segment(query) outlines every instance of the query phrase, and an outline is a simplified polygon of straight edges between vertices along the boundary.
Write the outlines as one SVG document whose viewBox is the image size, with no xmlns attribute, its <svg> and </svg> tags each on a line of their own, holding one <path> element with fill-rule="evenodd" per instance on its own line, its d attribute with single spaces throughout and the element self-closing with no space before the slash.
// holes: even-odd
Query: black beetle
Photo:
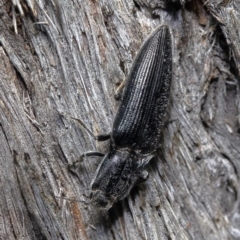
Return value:
<svg viewBox="0 0 240 240">
<path fill-rule="evenodd" d="M 169 97 L 172 72 L 172 41 L 171 32 L 168 26 L 164 25 L 157 28 L 145 42 L 137 55 L 125 86 L 125 89 L 121 103 L 119 107 L 114 121 L 112 133 L 109 135 L 103 135 L 95 138 L 99 140 L 105 140 L 110 138 L 110 150 L 104 157 L 96 172 L 95 178 L 93 180 L 91 186 L 91 202 L 102 209 L 107 211 L 116 202 L 126 197 L 134 186 L 139 183 L 145 181 L 148 177 L 148 173 L 144 168 L 155 155 L 155 150 L 159 147 L 161 131 L 164 123 L 165 112 Z M 99 153 L 93 152 L 85 156 L 103 155 Z"/>
</svg>

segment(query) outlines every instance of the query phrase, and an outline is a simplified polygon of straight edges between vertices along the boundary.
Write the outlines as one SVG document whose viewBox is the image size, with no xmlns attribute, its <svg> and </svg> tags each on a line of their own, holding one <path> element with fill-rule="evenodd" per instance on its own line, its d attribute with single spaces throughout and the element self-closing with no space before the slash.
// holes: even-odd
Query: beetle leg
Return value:
<svg viewBox="0 0 240 240">
<path fill-rule="evenodd" d="M 94 140 L 101 141 L 105 141 L 109 139 L 110 139 L 111 135 L 109 133 L 107 134 L 101 134 L 94 137 L 96 139 Z"/>
<path fill-rule="evenodd" d="M 118 88 L 117 88 L 115 92 L 115 96 L 114 96 L 117 101 L 121 100 L 124 86 L 125 86 L 126 81 L 126 77 L 121 83 Z"/>
<path fill-rule="evenodd" d="M 103 157 L 105 154 L 102 153 L 97 151 L 88 151 L 90 152 L 85 152 L 85 153 L 81 155 L 79 159 L 71 164 L 69 164 L 70 168 L 71 166 L 75 166 L 78 162 L 79 163 L 83 161 L 85 157 L 92 157 L 96 156 Z"/>
<path fill-rule="evenodd" d="M 105 155 L 105 154 L 102 153 L 97 151 L 91 151 L 87 152 L 80 156 L 82 157 L 86 157 L 97 156 L 101 156 L 101 157 Z"/>
<path fill-rule="evenodd" d="M 96 156 L 103 157 L 105 154 L 102 153 L 97 151 L 88 151 L 90 152 L 85 152 L 85 153 L 81 155 L 79 160 L 73 163 L 80 162 L 81 162 L 85 159 L 84 158 L 88 157 L 92 157 Z"/>
<path fill-rule="evenodd" d="M 143 170 L 139 172 L 138 175 L 138 179 L 135 184 L 136 185 L 144 182 L 148 179 L 149 175 L 149 173 L 145 170 Z"/>
<path fill-rule="evenodd" d="M 102 152 L 92 151 L 88 151 L 90 152 L 85 152 L 85 153 L 81 155 L 79 159 L 71 164 L 68 164 L 68 169 L 76 174 L 77 174 L 78 170 L 80 166 L 80 164 L 84 159 L 86 157 L 92 157 L 97 156 L 102 157 L 106 154 L 100 153 Z"/>
</svg>

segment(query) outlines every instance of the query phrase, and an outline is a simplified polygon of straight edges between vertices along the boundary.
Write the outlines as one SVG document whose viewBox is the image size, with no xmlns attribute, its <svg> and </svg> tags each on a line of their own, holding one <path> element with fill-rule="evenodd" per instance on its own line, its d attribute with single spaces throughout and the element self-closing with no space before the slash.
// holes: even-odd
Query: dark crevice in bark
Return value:
<svg viewBox="0 0 240 240">
<path fill-rule="evenodd" d="M 31 212 L 28 207 L 29 205 L 26 198 L 25 197 L 25 192 L 23 192 L 22 185 L 22 181 L 21 183 L 20 177 L 18 173 L 18 169 L 16 168 L 19 168 L 21 163 L 18 161 L 22 161 L 19 158 L 19 154 L 14 149 L 13 153 L 15 168 L 17 179 L 17 183 L 18 181 L 19 188 L 18 188 L 20 192 L 22 201 L 23 201 L 24 205 L 26 208 L 29 219 L 31 219 L 31 229 L 27 229 L 34 232 L 34 236 L 31 236 L 32 238 L 37 240 L 39 239 L 43 240 L 47 240 L 47 238 L 42 232 L 42 227 L 38 224 L 38 220 L 35 219 L 35 215 L 31 213 Z"/>
<path fill-rule="evenodd" d="M 41 227 L 38 223 L 38 219 L 36 219 L 34 214 L 33 214 L 29 211 L 28 210 L 28 214 L 32 222 L 33 230 L 35 234 L 35 236 L 37 240 L 48 240 L 47 236 L 45 236 L 45 235 L 42 231 L 42 225 Z"/>
<path fill-rule="evenodd" d="M 3 127 L 1 121 L 0 123 L 0 127 L 5 138 L 9 148 L 12 153 L 12 149 L 10 145 L 9 146 L 9 142 L 8 135 Z"/>
<path fill-rule="evenodd" d="M 8 57 L 9 58 L 13 68 L 14 68 L 16 74 L 18 78 L 20 85 L 21 87 L 22 85 L 22 89 L 26 91 L 29 91 L 30 86 L 27 86 L 27 83 L 25 81 L 24 75 L 23 77 L 21 73 L 19 70 L 15 65 L 14 62 L 12 62 L 7 50 L 5 47 L 5 46 L 2 45 L 3 48 L 5 53 Z"/>
<path fill-rule="evenodd" d="M 133 0 L 133 2 L 135 6 L 135 8 L 138 10 L 136 11 L 141 11 L 141 8 L 139 4 L 136 0 Z"/>
</svg>

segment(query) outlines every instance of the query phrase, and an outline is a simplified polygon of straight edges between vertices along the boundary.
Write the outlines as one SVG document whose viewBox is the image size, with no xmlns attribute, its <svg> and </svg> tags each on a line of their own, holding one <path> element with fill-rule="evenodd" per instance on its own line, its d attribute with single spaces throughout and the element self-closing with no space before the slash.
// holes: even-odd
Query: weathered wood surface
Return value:
<svg viewBox="0 0 240 240">
<path fill-rule="evenodd" d="M 108 1 L 104 0 L 92 1 L 76 0 L 72 1 L 17 0 L 0 2 L 0 143 L 1 147 L 0 156 L 0 239 L 168 239 L 240 239 L 240 203 L 239 199 L 240 155 L 239 123 L 240 109 L 239 87 L 240 53 L 239 36 L 240 20 L 239 15 L 240 3 L 236 1 L 221 1 L 210 0 L 203 2 L 195 0 L 185 2 L 129 0 Z M 84 161 L 80 166 L 78 177 L 68 170 L 67 166 L 78 159 L 82 153 L 91 150 L 107 151 L 108 143 L 97 143 L 80 123 L 82 121 L 94 134 L 110 132 L 118 103 L 114 97 L 115 91 L 128 74 L 134 57 L 146 37 L 160 24 L 168 24 L 173 30 L 173 74 L 171 94 L 168 111 L 168 120 L 165 127 L 158 157 L 150 163 L 148 169 L 150 177 L 147 182 L 133 189 L 129 197 L 115 205 L 107 217 L 102 217 L 95 207 L 79 202 L 66 200 L 55 196 L 84 200 L 89 193 L 89 186 L 100 159 L 94 158 Z"/>
</svg>

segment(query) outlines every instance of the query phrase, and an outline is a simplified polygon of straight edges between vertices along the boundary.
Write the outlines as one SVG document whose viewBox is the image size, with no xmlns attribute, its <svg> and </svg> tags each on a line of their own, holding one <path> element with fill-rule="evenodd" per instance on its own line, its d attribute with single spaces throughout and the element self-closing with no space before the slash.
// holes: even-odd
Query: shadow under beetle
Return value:
<svg viewBox="0 0 240 240">
<path fill-rule="evenodd" d="M 126 84 L 122 100 L 114 120 L 112 132 L 110 135 L 101 135 L 95 138 L 100 141 L 106 140 L 110 138 L 110 150 L 104 157 L 96 172 L 95 178 L 93 180 L 91 186 L 91 203 L 106 211 L 111 208 L 114 203 L 125 198 L 136 184 L 145 181 L 148 177 L 148 173 L 144 168 L 155 155 L 155 150 L 159 147 L 161 131 L 164 123 L 165 112 L 169 97 L 172 73 L 172 41 L 171 32 L 168 26 L 162 25 L 152 33 L 150 37 L 145 41 L 136 57 L 134 62 Z M 97 152 L 85 153 L 85 156 L 103 156 L 103 154 Z"/>
</svg>

